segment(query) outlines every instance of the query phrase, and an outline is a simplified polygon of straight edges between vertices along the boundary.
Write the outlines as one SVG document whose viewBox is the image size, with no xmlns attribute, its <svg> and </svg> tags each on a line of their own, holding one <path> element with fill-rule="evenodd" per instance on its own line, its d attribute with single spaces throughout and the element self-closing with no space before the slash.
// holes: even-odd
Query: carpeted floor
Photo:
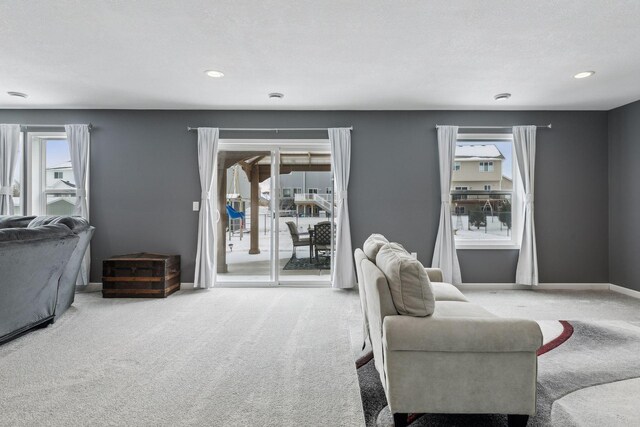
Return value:
<svg viewBox="0 0 640 427">
<path fill-rule="evenodd" d="M 640 395 L 640 358 L 640 327 L 631 323 L 622 321 L 602 321 L 592 322 L 570 321 L 573 332 L 569 339 L 538 357 L 538 386 L 537 415 L 530 420 L 529 427 L 556 426 L 560 427 L 571 426 L 627 426 L 636 425 L 640 419 L 640 409 L 632 397 Z M 366 426 L 393 426 L 392 421 L 378 374 L 371 361 L 358 369 Z M 419 417 L 412 423 L 411 427 L 478 426 L 506 426 L 506 417 L 502 415 L 439 415 L 430 414 Z M 554 327 L 543 321 L 543 331 L 553 331 Z M 551 337 L 545 336 L 545 342 L 549 342 Z"/>
<path fill-rule="evenodd" d="M 119 425 L 174 426 L 178 425 L 243 426 L 360 426 L 364 423 L 350 337 L 350 325 L 358 294 L 324 288 L 280 288 L 276 289 L 218 289 L 206 291 L 181 291 L 165 299 L 102 299 L 99 293 L 79 294 L 73 307 L 55 324 L 45 329 L 35 331 L 0 347 L 0 425 L 22 426 Z"/>
</svg>

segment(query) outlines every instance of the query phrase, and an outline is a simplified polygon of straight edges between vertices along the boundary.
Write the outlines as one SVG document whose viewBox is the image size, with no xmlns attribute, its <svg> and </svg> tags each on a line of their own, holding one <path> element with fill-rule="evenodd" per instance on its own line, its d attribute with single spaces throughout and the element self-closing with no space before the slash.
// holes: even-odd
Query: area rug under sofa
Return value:
<svg viewBox="0 0 640 427">
<path fill-rule="evenodd" d="M 635 425 L 640 419 L 640 411 L 635 398 L 640 391 L 640 325 L 626 322 L 539 321 L 545 337 L 545 342 L 538 352 L 537 415 L 530 419 L 528 426 L 624 426 Z M 383 388 L 370 353 L 366 353 L 356 361 L 366 426 L 393 426 L 393 420 L 388 408 Z M 492 426 L 507 426 L 506 415 L 410 414 L 411 427 Z"/>
</svg>

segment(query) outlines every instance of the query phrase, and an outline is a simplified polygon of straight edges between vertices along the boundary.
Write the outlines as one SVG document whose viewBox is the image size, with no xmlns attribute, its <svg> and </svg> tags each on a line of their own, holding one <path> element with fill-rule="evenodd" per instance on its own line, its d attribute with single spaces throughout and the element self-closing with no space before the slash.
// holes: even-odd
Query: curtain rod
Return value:
<svg viewBox="0 0 640 427">
<path fill-rule="evenodd" d="M 220 131 L 272 131 L 277 133 L 280 131 L 328 131 L 329 128 L 219 128 Z M 199 128 L 195 127 L 187 127 L 187 131 L 195 131 Z M 353 131 L 353 125 L 347 128 Z"/>
<path fill-rule="evenodd" d="M 51 124 L 27 124 L 23 125 L 20 125 L 21 130 L 22 130 L 29 128 L 64 128 L 65 125 Z M 90 122 L 88 125 L 89 130 L 90 130 L 94 127 L 93 126 Z"/>
<path fill-rule="evenodd" d="M 512 126 L 458 126 L 458 129 L 511 129 L 514 127 Z M 551 129 L 552 128 L 552 124 L 551 123 L 547 125 L 538 125 L 535 127 L 540 128 L 547 128 Z M 444 125 L 436 125 L 435 128 L 437 129 Z"/>
</svg>

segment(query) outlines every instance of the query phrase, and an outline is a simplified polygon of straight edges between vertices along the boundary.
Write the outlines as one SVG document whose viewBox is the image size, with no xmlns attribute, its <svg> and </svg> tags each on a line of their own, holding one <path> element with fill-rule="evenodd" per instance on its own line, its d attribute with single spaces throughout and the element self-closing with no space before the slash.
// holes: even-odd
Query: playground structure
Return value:
<svg viewBox="0 0 640 427">
<path fill-rule="evenodd" d="M 451 213 L 457 238 L 480 238 L 479 233 L 501 238 L 510 236 L 511 228 L 511 191 L 451 190 L 452 200 Z"/>
</svg>

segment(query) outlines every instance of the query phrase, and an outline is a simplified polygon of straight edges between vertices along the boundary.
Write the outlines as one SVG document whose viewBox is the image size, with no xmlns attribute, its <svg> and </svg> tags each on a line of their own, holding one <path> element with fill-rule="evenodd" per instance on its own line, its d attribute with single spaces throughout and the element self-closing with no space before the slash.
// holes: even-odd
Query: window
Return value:
<svg viewBox="0 0 640 427">
<path fill-rule="evenodd" d="M 302 194 L 303 192 L 302 193 L 302 188 L 294 188 L 293 191 L 294 196 L 296 194 Z"/>
<path fill-rule="evenodd" d="M 24 163 L 23 156 L 23 135 L 21 132 L 20 137 L 20 142 L 18 150 L 18 154 L 16 168 L 14 172 L 12 187 L 14 207 L 14 215 L 24 215 L 23 188 L 23 176 L 24 172 L 23 163 Z"/>
<path fill-rule="evenodd" d="M 326 194 L 332 194 L 333 190 L 332 187 L 326 187 Z"/>
<path fill-rule="evenodd" d="M 318 188 L 309 188 L 308 191 L 309 194 L 318 194 Z"/>
<path fill-rule="evenodd" d="M 506 248 L 517 247 L 517 233 L 512 232 L 515 226 L 511 221 L 518 216 L 513 214 L 512 208 L 518 205 L 514 202 L 517 195 L 513 189 L 517 185 L 506 185 L 501 183 L 518 179 L 515 167 L 512 135 L 477 135 L 459 134 L 453 169 L 461 172 L 452 177 L 451 188 L 451 213 L 457 248 L 466 249 L 483 248 Z M 478 169 L 460 167 L 465 162 L 473 162 L 479 165 Z M 486 172 L 495 172 L 496 178 L 486 176 Z"/>
<path fill-rule="evenodd" d="M 482 172 L 493 172 L 494 170 L 493 162 L 491 161 L 487 162 L 480 162 L 479 165 L 479 171 Z"/>
<path fill-rule="evenodd" d="M 69 145 L 64 132 L 32 132 L 27 134 L 26 152 L 27 156 L 27 166 L 28 172 L 25 176 L 25 188 L 27 192 L 25 213 L 33 215 L 69 215 L 73 214 L 76 198 L 76 185 L 74 180 L 70 158 Z"/>
<path fill-rule="evenodd" d="M 290 188 L 283 188 L 282 191 L 282 197 L 287 198 L 291 198 L 293 194 L 292 189 Z"/>
<path fill-rule="evenodd" d="M 472 188 L 465 186 L 455 186 L 453 190 L 457 193 L 452 195 L 452 200 L 465 200 L 467 197 L 467 195 L 458 193 L 459 192 L 470 190 Z"/>
</svg>

